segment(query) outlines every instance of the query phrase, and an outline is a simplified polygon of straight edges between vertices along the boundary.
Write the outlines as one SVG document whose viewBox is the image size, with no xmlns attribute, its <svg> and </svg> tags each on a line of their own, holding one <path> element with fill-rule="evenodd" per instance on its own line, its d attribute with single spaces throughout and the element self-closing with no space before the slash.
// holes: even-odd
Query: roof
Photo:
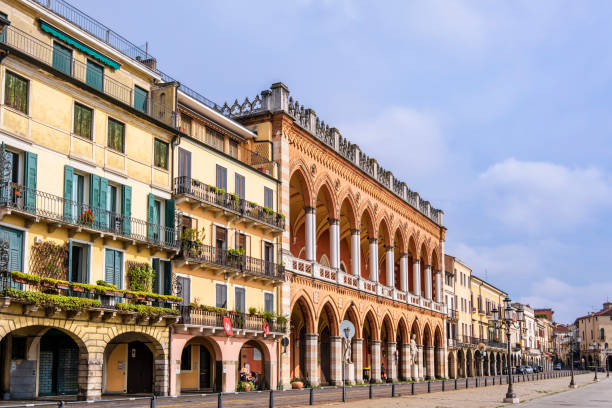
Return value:
<svg viewBox="0 0 612 408">
<path fill-rule="evenodd" d="M 496 290 L 507 296 L 507 292 L 504 291 L 495 286 L 479 277 L 473 274 L 472 273 L 471 277 L 481 282 L 482 284 L 487 285 Z"/>
</svg>

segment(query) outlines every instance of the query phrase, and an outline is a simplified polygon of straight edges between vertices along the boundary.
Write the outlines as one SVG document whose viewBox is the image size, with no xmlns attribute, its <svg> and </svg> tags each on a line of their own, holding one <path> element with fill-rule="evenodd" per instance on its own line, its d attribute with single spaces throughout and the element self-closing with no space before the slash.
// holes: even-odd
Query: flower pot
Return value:
<svg viewBox="0 0 612 408">
<path fill-rule="evenodd" d="M 291 383 L 292 389 L 302 389 L 303 387 L 303 382 L 301 381 L 295 381 Z"/>
<path fill-rule="evenodd" d="M 70 286 L 66 283 L 57 283 L 56 286 L 57 289 L 68 290 Z"/>
<path fill-rule="evenodd" d="M 12 280 L 17 283 L 26 284 L 36 284 L 35 282 L 31 282 L 31 281 L 26 279 L 15 277 L 13 277 Z"/>
<path fill-rule="evenodd" d="M 78 286 L 71 286 L 71 289 L 75 292 L 81 292 L 81 293 L 85 292 L 85 288 Z"/>
</svg>

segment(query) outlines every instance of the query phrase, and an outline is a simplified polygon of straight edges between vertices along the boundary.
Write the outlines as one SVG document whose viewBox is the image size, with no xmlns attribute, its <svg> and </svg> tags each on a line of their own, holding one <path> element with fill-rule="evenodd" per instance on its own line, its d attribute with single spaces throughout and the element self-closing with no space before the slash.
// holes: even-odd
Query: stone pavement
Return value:
<svg viewBox="0 0 612 408">
<path fill-rule="evenodd" d="M 392 408 L 416 407 L 421 408 L 489 408 L 511 405 L 502 403 L 508 385 L 502 385 L 462 390 L 392 398 L 380 398 L 372 400 L 363 400 L 349 401 L 351 408 L 381 407 Z M 528 401 L 544 397 L 548 395 L 557 394 L 561 398 L 565 395 L 570 395 L 576 393 L 580 390 L 582 394 L 588 394 L 593 385 L 583 390 L 585 386 L 592 384 L 593 372 L 575 376 L 575 381 L 579 389 L 563 394 L 558 394 L 569 390 L 568 386 L 570 379 L 569 377 L 531 382 L 522 382 L 514 385 L 514 390 L 521 401 Z M 600 389 L 612 386 L 612 380 L 605 378 L 605 372 L 600 377 L 602 381 L 596 386 Z M 516 406 L 540 407 L 537 402 L 531 405 L 521 404 Z M 342 406 L 346 404 L 334 403 L 326 406 Z M 591 395 L 593 399 L 598 399 L 596 395 Z M 580 408 L 587 405 L 574 405 Z M 558 403 L 549 406 L 559 406 Z M 608 397 L 612 394 L 608 391 Z M 605 406 L 610 406 L 610 402 Z"/>
<path fill-rule="evenodd" d="M 572 392 L 564 393 L 560 393 L 534 400 L 520 405 L 520 407 L 531 408 L 538 408 L 557 407 L 561 406 L 566 407 L 582 407 L 589 408 L 608 407 L 612 406 L 612 389 L 611 385 L 612 381 L 605 379 L 604 373 L 604 380 L 586 387 L 582 387 Z"/>
</svg>

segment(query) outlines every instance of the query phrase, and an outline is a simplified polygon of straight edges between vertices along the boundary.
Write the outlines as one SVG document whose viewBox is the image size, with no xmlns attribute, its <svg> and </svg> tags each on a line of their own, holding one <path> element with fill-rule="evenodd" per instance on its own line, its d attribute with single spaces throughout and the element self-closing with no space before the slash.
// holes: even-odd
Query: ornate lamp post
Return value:
<svg viewBox="0 0 612 408">
<path fill-rule="evenodd" d="M 598 370 L 600 355 L 600 347 L 599 343 L 594 343 L 588 347 L 593 352 L 595 363 L 595 375 L 593 381 L 597 382 L 599 381 L 598 376 Z"/>
<path fill-rule="evenodd" d="M 495 326 L 500 329 L 504 327 L 506 331 L 508 360 L 511 354 L 511 345 L 510 347 L 511 337 L 510 329 L 514 322 L 515 321 L 519 321 L 519 331 L 520 329 L 520 325 L 524 320 L 524 312 L 521 306 L 516 310 L 512 307 L 510 298 L 507 296 L 504 300 L 503 316 L 500 316 L 499 310 L 495 309 L 492 310 L 492 320 Z M 519 400 L 513 390 L 512 375 L 512 369 L 509 363 L 507 368 L 508 372 L 508 389 L 504 401 L 506 403 L 519 403 Z"/>
<path fill-rule="evenodd" d="M 570 346 L 569 355 L 570 353 L 570 362 L 571 376 L 571 380 L 569 386 L 569 388 L 576 388 L 575 382 L 574 379 L 574 369 L 573 371 L 574 363 L 574 351 L 575 345 L 576 343 L 580 343 L 581 339 L 577 335 L 577 328 L 574 334 L 576 335 L 571 335 L 569 340 Z"/>
</svg>

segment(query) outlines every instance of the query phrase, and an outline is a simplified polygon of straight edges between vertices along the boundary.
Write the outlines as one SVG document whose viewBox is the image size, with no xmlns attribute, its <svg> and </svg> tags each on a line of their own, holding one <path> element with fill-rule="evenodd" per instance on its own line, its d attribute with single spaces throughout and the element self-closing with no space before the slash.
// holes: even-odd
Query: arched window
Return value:
<svg viewBox="0 0 612 408">
<path fill-rule="evenodd" d="M 600 338 L 601 340 L 605 340 L 605 333 L 604 328 L 600 328 Z"/>
</svg>

